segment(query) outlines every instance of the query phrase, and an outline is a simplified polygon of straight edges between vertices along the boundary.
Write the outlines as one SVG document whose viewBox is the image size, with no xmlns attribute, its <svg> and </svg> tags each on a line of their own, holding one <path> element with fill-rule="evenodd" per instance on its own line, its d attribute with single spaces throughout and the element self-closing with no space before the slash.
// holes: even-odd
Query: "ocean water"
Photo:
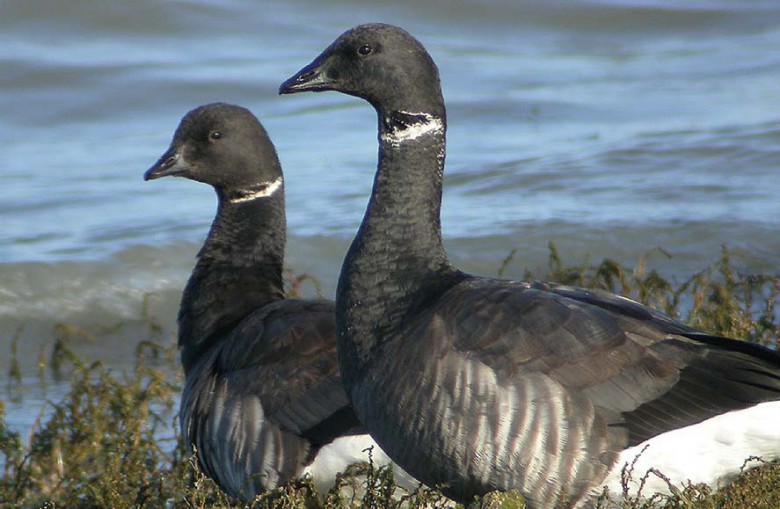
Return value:
<svg viewBox="0 0 780 509">
<path fill-rule="evenodd" d="M 248 106 L 264 123 L 276 145 L 286 174 L 289 234 L 288 267 L 318 277 L 325 296 L 332 297 L 342 257 L 362 217 L 377 163 L 374 110 L 359 100 L 332 93 L 278 97 L 278 85 L 312 59 L 341 32 L 358 23 L 377 21 L 401 25 L 423 42 L 439 66 L 448 112 L 448 149 L 442 221 L 446 247 L 455 263 L 468 271 L 493 275 L 511 250 L 518 249 L 508 274 L 545 269 L 548 241 L 556 242 L 565 261 L 610 257 L 628 265 L 660 246 L 672 256 L 650 255 L 647 264 L 669 278 L 683 279 L 718 259 L 722 244 L 732 249 L 741 272 L 774 274 L 780 266 L 780 43 L 780 3 L 772 0 L 560 0 L 360 1 L 219 1 L 200 0 L 111 2 L 40 0 L 0 2 L 0 377 L 6 379 L 14 340 L 23 384 L 6 406 L 13 429 L 27 430 L 46 403 L 68 387 L 53 381 L 44 392 L 36 378 L 38 357 L 48 355 L 58 334 L 77 352 L 122 370 L 132 365 L 135 346 L 149 335 L 149 319 L 163 327 L 153 340 L 173 342 L 179 296 L 215 211 L 215 195 L 207 186 L 176 178 L 144 183 L 141 174 L 164 152 L 182 115 L 195 106 L 218 100 Z"/>
</svg>

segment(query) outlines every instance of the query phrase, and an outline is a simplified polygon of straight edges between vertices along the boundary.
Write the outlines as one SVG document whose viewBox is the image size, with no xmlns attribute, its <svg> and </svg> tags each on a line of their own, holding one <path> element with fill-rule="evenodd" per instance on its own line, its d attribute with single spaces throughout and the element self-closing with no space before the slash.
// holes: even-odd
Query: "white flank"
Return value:
<svg viewBox="0 0 780 509">
<path fill-rule="evenodd" d="M 410 125 L 403 129 L 395 129 L 382 134 L 381 138 L 383 142 L 396 146 L 402 143 L 416 139 L 426 135 L 443 132 L 443 123 L 441 119 L 426 113 L 415 113 L 401 112 L 415 116 L 423 116 L 425 120 Z"/>
<path fill-rule="evenodd" d="M 607 486 L 611 495 L 618 496 L 622 493 L 621 480 L 621 471 L 626 464 L 633 469 L 629 485 L 631 494 L 636 495 L 643 478 L 648 473 L 642 493 L 645 498 L 657 492 L 670 493 L 667 481 L 649 470 L 656 469 L 678 488 L 689 481 L 693 483 L 706 483 L 716 489 L 723 487 L 744 469 L 760 465 L 757 461 L 745 461 L 752 457 L 759 457 L 765 461 L 780 460 L 780 400 L 759 404 L 747 409 L 729 412 L 709 419 L 698 424 L 665 433 L 623 451 L 617 463 L 602 484 Z"/>
<path fill-rule="evenodd" d="M 369 454 L 366 449 L 371 448 L 371 457 L 375 468 L 391 464 L 391 460 L 369 435 L 365 434 L 337 438 L 332 442 L 319 450 L 313 462 L 304 469 L 303 475 L 310 475 L 317 490 L 322 494 L 326 493 L 334 484 L 336 474 L 342 472 L 350 465 L 369 461 Z M 420 483 L 399 467 L 393 463 L 394 481 L 401 487 L 410 492 L 418 488 Z"/>
<path fill-rule="evenodd" d="M 277 179 L 270 183 L 264 185 L 258 191 L 249 192 L 238 197 L 230 200 L 231 203 L 241 203 L 251 201 L 260 198 L 271 196 L 281 187 L 283 180 L 280 175 Z"/>
</svg>

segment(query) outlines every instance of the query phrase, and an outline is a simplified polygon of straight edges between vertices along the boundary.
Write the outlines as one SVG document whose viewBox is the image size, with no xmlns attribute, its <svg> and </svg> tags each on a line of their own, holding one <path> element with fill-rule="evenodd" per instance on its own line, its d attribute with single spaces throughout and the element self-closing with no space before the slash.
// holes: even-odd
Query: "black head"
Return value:
<svg viewBox="0 0 780 509">
<path fill-rule="evenodd" d="M 311 63 L 281 85 L 279 94 L 288 94 L 297 92 L 333 90 L 366 99 L 380 112 L 389 113 L 395 111 L 432 114 L 443 118 L 444 110 L 437 67 L 421 43 L 404 30 L 395 26 L 383 24 L 365 24 L 353 28 L 342 34 Z"/>
<path fill-rule="evenodd" d="M 213 103 L 195 108 L 185 115 L 175 133 L 169 149 L 143 176 L 146 181 L 168 176 L 184 177 L 211 185 L 223 196 L 238 198 L 252 195 L 271 185 L 280 186 L 282 173 L 275 149 L 264 128 L 250 111 L 242 107 L 221 103 Z"/>
</svg>

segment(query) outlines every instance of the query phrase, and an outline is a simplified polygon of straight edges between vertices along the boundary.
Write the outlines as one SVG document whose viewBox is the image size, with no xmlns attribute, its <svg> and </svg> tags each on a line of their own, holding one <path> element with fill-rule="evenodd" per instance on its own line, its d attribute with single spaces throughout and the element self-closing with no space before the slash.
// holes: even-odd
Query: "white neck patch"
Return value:
<svg viewBox="0 0 780 509">
<path fill-rule="evenodd" d="M 381 138 L 383 142 L 394 146 L 398 146 L 402 143 L 414 140 L 423 136 L 435 134 L 443 132 L 444 127 L 442 119 L 427 113 L 422 113 L 400 112 L 411 116 L 424 119 L 410 124 L 404 128 L 395 128 L 382 133 Z"/>
<path fill-rule="evenodd" d="M 272 182 L 260 184 L 260 188 L 256 190 L 250 189 L 242 191 L 235 197 L 228 200 L 232 203 L 242 203 L 254 200 L 259 198 L 268 197 L 274 194 L 281 186 L 283 182 L 283 178 L 280 176 Z"/>
</svg>

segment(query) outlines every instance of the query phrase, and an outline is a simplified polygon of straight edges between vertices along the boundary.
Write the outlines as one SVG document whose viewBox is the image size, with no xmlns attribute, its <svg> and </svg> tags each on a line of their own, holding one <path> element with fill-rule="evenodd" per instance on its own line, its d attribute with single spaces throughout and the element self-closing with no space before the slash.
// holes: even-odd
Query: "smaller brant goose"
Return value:
<svg viewBox="0 0 780 509">
<path fill-rule="evenodd" d="M 145 181 L 167 176 L 184 177 L 214 186 L 218 199 L 218 211 L 183 294 L 178 318 L 181 358 L 186 378 L 181 400 L 180 423 L 184 443 L 197 449 L 200 468 L 230 495 L 248 502 L 260 493 L 310 473 L 320 493 L 332 486 L 336 475 L 351 464 L 368 460 L 366 449 L 375 445 L 350 408 L 340 379 L 336 351 L 333 302 L 284 298 L 282 269 L 286 237 L 283 174 L 273 145 L 259 121 L 246 108 L 220 103 L 198 107 L 184 116 L 166 153 L 144 175 Z M 420 485 L 398 469 L 395 477 L 408 488 Z M 389 463 L 388 457 L 376 446 L 372 457 L 377 464 Z"/>
<path fill-rule="evenodd" d="M 698 332 L 639 303 L 608 293 L 546 283 L 502 280 L 468 275 L 451 266 L 441 243 L 440 212 L 445 149 L 446 117 L 437 68 L 423 46 L 403 29 L 372 23 L 347 30 L 307 66 L 280 86 L 280 93 L 333 90 L 366 99 L 378 113 L 379 162 L 371 197 L 362 223 L 343 264 L 336 300 L 339 357 L 345 388 L 359 418 L 391 458 L 428 485 L 445 485 L 444 492 L 462 503 L 492 490 L 520 490 L 533 508 L 585 507 L 606 487 L 619 495 L 621 467 L 639 457 L 633 471 L 638 480 L 653 466 L 678 483 L 688 479 L 716 484 L 739 472 L 746 458 L 754 454 L 769 460 L 780 458 L 780 354 L 759 346 Z M 644 493 L 667 488 L 664 481 L 651 476 Z"/>
</svg>

